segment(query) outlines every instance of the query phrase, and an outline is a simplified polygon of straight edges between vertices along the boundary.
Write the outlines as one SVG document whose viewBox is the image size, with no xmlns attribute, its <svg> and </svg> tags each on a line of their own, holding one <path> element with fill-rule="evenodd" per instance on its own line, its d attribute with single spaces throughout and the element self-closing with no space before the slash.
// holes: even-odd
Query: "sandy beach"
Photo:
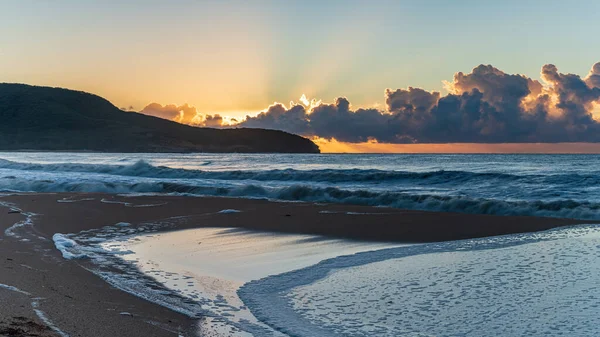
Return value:
<svg viewBox="0 0 600 337">
<path fill-rule="evenodd" d="M 130 197 L 101 194 L 60 193 L 56 194 L 24 194 L 1 197 L 0 226 L 0 301 L 10 304 L 0 306 L 0 335 L 39 336 L 192 336 L 197 330 L 197 319 L 190 318 L 116 289 L 86 269 L 86 260 L 64 260 L 51 238 L 56 233 L 73 233 L 123 222 L 131 223 L 133 227 L 166 219 L 177 219 L 176 223 L 165 230 L 171 230 L 202 227 L 238 227 L 255 230 L 324 235 L 330 237 L 387 242 L 429 242 L 490 236 L 544 230 L 557 227 L 593 222 L 568 219 L 532 217 L 503 217 L 499 216 L 428 212 L 346 205 L 278 202 L 253 199 L 184 197 L 172 196 L 140 196 Z M 236 213 L 218 213 L 227 209 L 241 211 Z"/>
<path fill-rule="evenodd" d="M 594 43 L 600 30 L 600 1 L 479 1 L 429 2 L 419 1 L 20 1 L 2 1 L 0 20 L 0 126 L 0 337 L 374 337 L 600 336 L 600 48 Z"/>
</svg>

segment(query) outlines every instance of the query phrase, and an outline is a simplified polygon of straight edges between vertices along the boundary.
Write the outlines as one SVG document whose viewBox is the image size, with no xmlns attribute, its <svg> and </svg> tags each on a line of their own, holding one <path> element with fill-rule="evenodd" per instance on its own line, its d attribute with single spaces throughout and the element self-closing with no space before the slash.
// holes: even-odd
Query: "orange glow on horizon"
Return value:
<svg viewBox="0 0 600 337">
<path fill-rule="evenodd" d="M 595 154 L 600 153 L 600 143 L 501 143 L 497 144 L 467 143 L 429 144 L 395 144 L 371 142 L 355 143 L 340 142 L 334 139 L 330 140 L 319 138 L 314 138 L 313 140 L 320 148 L 322 153 L 550 153 L 572 153 Z"/>
</svg>

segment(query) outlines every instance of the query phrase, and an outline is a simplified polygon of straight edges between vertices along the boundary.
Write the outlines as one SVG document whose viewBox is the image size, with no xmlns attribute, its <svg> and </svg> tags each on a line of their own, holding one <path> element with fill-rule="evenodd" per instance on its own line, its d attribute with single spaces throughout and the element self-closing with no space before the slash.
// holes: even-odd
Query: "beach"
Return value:
<svg viewBox="0 0 600 337">
<path fill-rule="evenodd" d="M 31 335 L 57 336 L 128 336 L 151 335 L 156 336 L 193 335 L 197 331 L 198 319 L 189 317 L 116 289 L 90 271 L 86 259 L 64 259 L 51 237 L 57 233 L 76 233 L 121 223 L 130 223 L 132 228 L 169 219 L 177 219 L 157 231 L 168 231 L 204 227 L 243 228 L 252 230 L 324 235 L 328 237 L 386 242 L 432 242 L 536 231 L 591 222 L 568 219 L 532 217 L 517 217 L 414 211 L 378 207 L 290 202 L 277 202 L 255 199 L 189 197 L 175 196 L 123 196 L 88 193 L 25 193 L 3 196 L 0 200 L 3 206 L 0 216 L 1 235 L 0 248 L 1 253 L 0 294 L 4 303 L 12 303 L 1 308 L 0 332 L 12 328 L 22 329 Z"/>
<path fill-rule="evenodd" d="M 600 28 L 600 1 L 542 2 L 300 1 L 57 1 L 6 1 L 1 4 L 0 75 L 0 337 L 165 337 L 445 337 L 600 336 L 600 47 L 593 43 Z"/>
</svg>

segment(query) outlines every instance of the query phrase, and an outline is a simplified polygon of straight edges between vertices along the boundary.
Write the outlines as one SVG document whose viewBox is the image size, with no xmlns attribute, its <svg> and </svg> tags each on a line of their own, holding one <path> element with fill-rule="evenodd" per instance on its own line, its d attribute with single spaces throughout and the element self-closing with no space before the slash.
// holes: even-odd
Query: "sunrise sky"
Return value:
<svg viewBox="0 0 600 337">
<path fill-rule="evenodd" d="M 600 27 L 600 1 L 590 0 L 572 2 L 548 0 L 462 1 L 151 1 L 66 1 L 0 0 L 0 81 L 64 87 L 95 93 L 128 110 L 141 111 L 153 103 L 145 112 L 170 119 L 183 118 L 186 108 L 193 112 L 183 122 L 190 123 L 197 113 L 204 126 L 221 126 L 224 121 L 208 119 L 204 115 L 234 117 L 238 123 L 263 111 L 263 118 L 256 117 L 241 126 L 278 128 L 320 139 L 324 151 L 407 151 L 407 143 L 462 143 L 453 147 L 442 146 L 438 152 L 467 152 L 481 148 L 463 143 L 530 143 L 531 151 L 599 152 L 600 146 L 593 144 L 567 149 L 559 146 L 533 143 L 597 143 L 600 84 L 593 67 L 600 59 L 600 45 L 596 40 Z M 478 100 L 476 121 L 439 130 L 449 122 L 438 117 L 460 110 L 463 117 L 470 116 L 473 97 L 459 96 L 474 90 L 483 95 Z M 317 113 L 298 99 L 303 95 L 325 104 Z M 518 152 L 518 147 L 485 146 L 485 151 Z M 421 92 L 409 92 L 409 86 L 440 94 L 425 98 Z M 282 111 L 273 111 L 274 102 L 283 102 Z M 428 146 L 415 150 L 427 152 L 436 147 Z M 474 70 L 480 63 L 494 67 Z M 305 109 L 298 113 L 291 101 Z M 460 71 L 465 77 L 454 77 Z"/>
</svg>

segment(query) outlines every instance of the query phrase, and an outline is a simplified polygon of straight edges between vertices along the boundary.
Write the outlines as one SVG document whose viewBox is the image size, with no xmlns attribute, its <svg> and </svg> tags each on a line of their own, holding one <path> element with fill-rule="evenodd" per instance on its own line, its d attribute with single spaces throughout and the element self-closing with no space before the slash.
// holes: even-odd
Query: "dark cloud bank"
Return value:
<svg viewBox="0 0 600 337">
<path fill-rule="evenodd" d="M 385 90 L 385 109 L 352 109 L 349 101 L 343 97 L 337 98 L 333 104 L 322 104 L 312 108 L 299 104 L 292 104 L 289 108 L 277 103 L 255 117 L 248 117 L 237 126 L 277 129 L 307 136 L 314 136 L 346 142 L 362 142 L 375 140 L 382 143 L 487 143 L 568 142 L 600 142 L 600 124 L 591 116 L 595 103 L 600 103 L 600 63 L 596 63 L 585 78 L 572 74 L 559 73 L 557 67 L 550 64 L 543 66 L 541 74 L 543 83 L 525 76 L 508 74 L 490 65 L 480 65 L 467 74 L 457 73 L 448 87 L 450 94 L 443 96 L 438 92 L 430 92 L 417 88 Z M 217 123 L 197 123 L 197 125 L 218 126 L 222 124 L 222 120 Z M 215 116 L 200 119 L 207 121 Z"/>
</svg>

